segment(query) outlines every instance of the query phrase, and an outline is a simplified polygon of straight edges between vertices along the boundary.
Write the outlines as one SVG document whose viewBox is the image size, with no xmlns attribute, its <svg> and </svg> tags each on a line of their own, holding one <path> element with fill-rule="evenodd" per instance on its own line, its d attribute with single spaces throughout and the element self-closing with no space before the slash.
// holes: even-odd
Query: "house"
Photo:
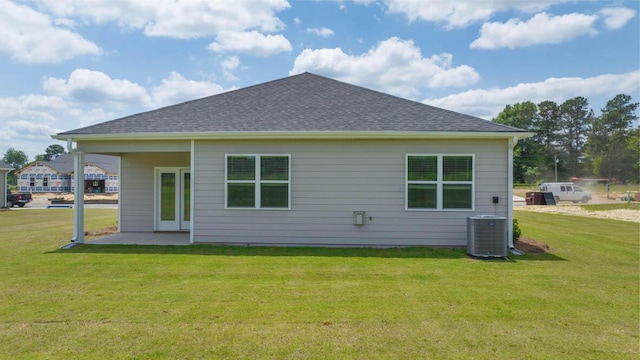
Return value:
<svg viewBox="0 0 640 360">
<path fill-rule="evenodd" d="M 7 207 L 7 202 L 6 204 L 7 198 L 6 192 L 7 190 L 7 173 L 14 169 L 13 168 L 12 166 L 3 162 L 0 162 L 0 189 L 2 189 L 2 196 L 0 199 L 0 208 L 4 208 Z"/>
<path fill-rule="evenodd" d="M 37 161 L 30 165 L 22 169 L 16 173 L 17 179 L 18 190 L 25 192 L 48 192 L 57 193 L 70 192 L 74 191 L 75 183 L 75 177 L 73 171 L 73 166 L 74 156 L 70 154 L 61 154 L 53 160 L 49 161 Z M 88 154 L 84 159 L 84 186 L 85 192 L 96 193 L 118 193 L 118 157 L 98 154 Z"/>
<path fill-rule="evenodd" d="M 67 147 L 75 156 L 76 173 L 85 154 L 96 153 L 120 156 L 120 186 L 119 227 L 121 232 L 188 231 L 191 243 L 335 246 L 465 246 L 467 233 L 466 223 L 468 216 L 491 214 L 512 218 L 512 166 L 513 148 L 519 139 L 533 135 L 522 130 L 393 96 L 309 73 L 298 75 L 56 134 L 52 138 L 67 141 Z M 83 242 L 82 201 L 75 206 L 73 242 Z"/>
</svg>

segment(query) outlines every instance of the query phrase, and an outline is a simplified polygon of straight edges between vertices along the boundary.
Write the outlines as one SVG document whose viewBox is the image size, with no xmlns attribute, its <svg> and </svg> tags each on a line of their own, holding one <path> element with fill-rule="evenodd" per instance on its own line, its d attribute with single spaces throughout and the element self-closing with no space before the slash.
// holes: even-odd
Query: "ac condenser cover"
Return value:
<svg viewBox="0 0 640 360">
<path fill-rule="evenodd" d="M 479 215 L 467 218 L 467 253 L 472 256 L 479 257 L 507 257 L 507 218 L 491 215 Z"/>
</svg>

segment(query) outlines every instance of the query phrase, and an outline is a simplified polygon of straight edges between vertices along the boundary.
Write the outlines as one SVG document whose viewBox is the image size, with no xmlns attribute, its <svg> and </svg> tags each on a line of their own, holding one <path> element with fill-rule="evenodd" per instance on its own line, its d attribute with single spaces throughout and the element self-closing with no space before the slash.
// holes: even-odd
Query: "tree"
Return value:
<svg viewBox="0 0 640 360">
<path fill-rule="evenodd" d="M 533 124 L 533 130 L 537 133 L 534 137 L 538 143 L 544 146 L 546 154 L 555 154 L 556 150 L 555 147 L 557 143 L 560 117 L 560 108 L 554 101 L 543 101 L 537 105 L 538 109 L 538 115 Z"/>
<path fill-rule="evenodd" d="M 11 165 L 14 169 L 18 170 L 24 166 L 28 161 L 28 156 L 24 152 L 20 150 L 16 150 L 15 148 L 9 148 L 6 152 L 2 160 L 5 163 Z"/>
<path fill-rule="evenodd" d="M 538 104 L 538 115 L 533 124 L 533 130 L 536 132 L 533 138 L 541 148 L 542 163 L 539 166 L 539 171 L 544 178 L 555 178 L 557 167 L 556 161 L 562 157 L 558 149 L 559 137 L 560 107 L 553 101 L 543 101 Z"/>
<path fill-rule="evenodd" d="M 560 107 L 559 136 L 559 145 L 565 150 L 567 157 L 567 169 L 571 175 L 576 176 L 580 175 L 582 171 L 580 163 L 580 159 L 582 156 L 587 134 L 593 117 L 593 111 L 587 108 L 589 104 L 587 99 L 582 97 L 576 97 L 565 101 Z"/>
<path fill-rule="evenodd" d="M 606 106 L 601 111 L 601 116 L 593 119 L 591 129 L 587 143 L 587 149 L 589 156 L 593 162 L 593 171 L 595 175 L 602 176 L 612 179 L 616 174 L 620 174 L 621 170 L 628 166 L 634 166 L 623 159 L 628 153 L 627 148 L 629 139 L 631 135 L 631 129 L 632 125 L 638 118 L 636 111 L 639 104 L 631 102 L 631 96 L 623 94 L 619 94 L 607 102 Z"/>
<path fill-rule="evenodd" d="M 65 150 L 64 147 L 58 144 L 51 144 L 53 145 L 49 145 L 45 151 L 45 155 L 44 160 L 46 161 L 50 161 L 54 159 L 61 154 L 65 154 Z"/>
<path fill-rule="evenodd" d="M 13 148 L 9 148 L 2 159 L 2 163 L 3 162 L 10 165 L 15 169 L 8 173 L 8 183 L 15 185 L 16 183 L 15 172 L 23 167 L 28 161 L 28 157 L 23 151 L 17 150 Z"/>
<path fill-rule="evenodd" d="M 625 156 L 627 160 L 624 162 L 626 165 L 621 171 L 621 177 L 636 184 L 640 183 L 640 127 L 637 127 L 630 132 L 630 135 L 627 141 L 626 152 Z"/>
<path fill-rule="evenodd" d="M 539 166 L 541 162 L 541 148 L 533 138 L 520 140 L 514 149 L 514 163 L 513 176 L 515 182 L 524 183 L 535 181 L 539 176 Z M 494 122 L 527 130 L 534 130 L 534 124 L 538 122 L 538 110 L 536 106 L 533 102 L 528 101 L 521 103 L 517 103 L 513 105 L 507 105 L 503 111 L 493 120 Z"/>
</svg>

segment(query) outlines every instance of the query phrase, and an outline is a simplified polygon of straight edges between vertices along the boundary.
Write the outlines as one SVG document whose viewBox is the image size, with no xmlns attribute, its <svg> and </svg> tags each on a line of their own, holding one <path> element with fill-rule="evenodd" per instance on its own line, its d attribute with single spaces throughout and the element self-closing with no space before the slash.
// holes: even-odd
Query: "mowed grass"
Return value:
<svg viewBox="0 0 640 360">
<path fill-rule="evenodd" d="M 639 231 L 637 223 L 516 211 L 523 235 L 550 244 L 552 253 L 497 260 L 475 260 L 466 256 L 464 249 L 405 248 L 401 249 L 350 249 L 194 246 L 182 247 L 85 245 L 69 250 L 58 250 L 71 236 L 72 211 L 59 209 L 0 212 L 0 358 L 97 359 L 195 359 L 199 358 L 292 359 L 542 358 L 555 359 L 637 359 L 639 355 Z M 87 231 L 115 225 L 115 210 L 86 209 Z"/>
</svg>

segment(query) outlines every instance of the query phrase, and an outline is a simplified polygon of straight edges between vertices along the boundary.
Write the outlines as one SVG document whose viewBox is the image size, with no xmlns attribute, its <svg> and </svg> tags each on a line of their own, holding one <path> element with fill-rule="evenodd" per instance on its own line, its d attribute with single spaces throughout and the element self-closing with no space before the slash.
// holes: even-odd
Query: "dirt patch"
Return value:
<svg viewBox="0 0 640 360">
<path fill-rule="evenodd" d="M 520 237 L 518 241 L 514 243 L 514 247 L 518 250 L 524 253 L 529 254 L 535 254 L 544 253 L 550 251 L 551 249 L 548 245 L 540 242 L 534 239 L 524 237 Z"/>
<path fill-rule="evenodd" d="M 68 201 L 73 201 L 74 197 L 74 193 L 33 193 L 32 195 L 34 199 L 39 199 L 41 198 L 49 200 L 56 199 Z M 106 194 L 104 193 L 100 194 L 90 193 L 86 193 L 84 197 L 85 200 L 117 200 L 120 195 L 117 193 L 110 193 Z"/>
<path fill-rule="evenodd" d="M 104 236 L 113 234 L 118 233 L 118 228 L 115 226 L 111 226 L 113 227 L 108 227 L 101 229 L 91 231 L 87 231 L 85 232 L 85 236 Z"/>
</svg>

